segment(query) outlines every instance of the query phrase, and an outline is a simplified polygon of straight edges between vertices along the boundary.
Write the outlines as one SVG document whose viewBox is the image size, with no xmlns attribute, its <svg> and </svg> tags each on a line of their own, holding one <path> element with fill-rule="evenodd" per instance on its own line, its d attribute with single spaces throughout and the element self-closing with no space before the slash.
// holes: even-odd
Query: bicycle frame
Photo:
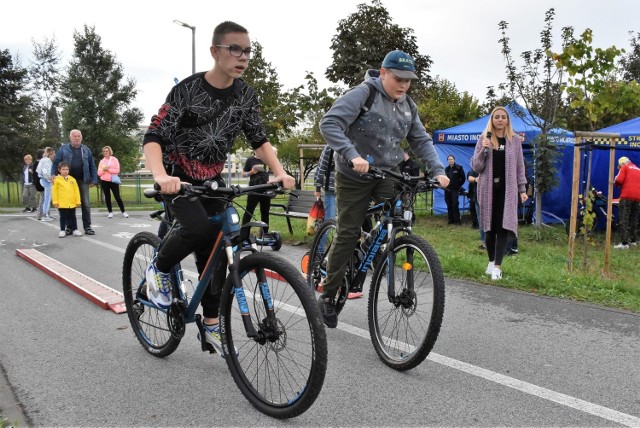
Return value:
<svg viewBox="0 0 640 428">
<path fill-rule="evenodd" d="M 211 254 L 196 286 L 189 302 L 182 310 L 182 316 L 185 323 L 196 322 L 197 317 L 196 313 L 205 292 L 214 275 L 214 271 L 221 261 L 223 252 L 226 252 L 228 269 L 227 277 L 231 276 L 235 284 L 240 285 L 234 289 L 241 313 L 245 315 L 249 313 L 245 292 L 241 285 L 241 281 L 237 267 L 242 252 L 247 251 L 253 252 L 258 251 L 256 246 L 246 247 L 242 246 L 241 228 L 257 226 L 263 227 L 264 223 L 260 222 L 252 222 L 240 227 L 240 215 L 228 199 L 226 205 L 222 213 L 215 214 L 210 217 L 210 221 L 221 226 L 212 249 Z M 187 300 L 186 293 L 180 285 L 183 281 L 183 276 L 180 262 L 172 270 L 174 277 L 173 286 L 174 296 L 179 296 L 179 300 L 183 305 Z M 269 316 L 273 315 L 273 305 L 266 283 L 266 278 L 262 277 L 265 273 L 259 272 L 263 300 L 268 309 L 267 313 Z M 245 328 L 249 337 L 255 338 L 259 335 L 247 317 L 243 317 Z M 146 299 L 138 292 L 138 300 L 144 305 L 156 308 L 166 313 L 169 309 L 158 308 Z M 172 232 L 176 225 L 174 220 L 170 229 L 162 240 L 158 250 L 166 243 L 166 239 Z M 217 284 L 219 288 L 224 284 Z"/>
</svg>

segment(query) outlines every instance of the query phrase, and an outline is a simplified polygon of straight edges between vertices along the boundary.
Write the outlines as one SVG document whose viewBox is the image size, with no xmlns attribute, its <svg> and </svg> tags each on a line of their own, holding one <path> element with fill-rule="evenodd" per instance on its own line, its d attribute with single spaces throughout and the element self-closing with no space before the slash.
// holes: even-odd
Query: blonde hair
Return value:
<svg viewBox="0 0 640 428">
<path fill-rule="evenodd" d="M 497 137 L 494 131 L 493 126 L 493 117 L 495 113 L 499 110 L 504 111 L 507 116 L 508 120 L 505 130 L 505 138 L 508 140 L 513 140 L 515 136 L 517 136 L 516 132 L 512 129 L 512 123 L 509 112 L 505 107 L 501 106 L 496 106 L 492 111 L 490 115 L 489 120 L 485 129 L 482 134 L 481 138 L 487 135 L 488 131 L 492 133 L 491 139 L 493 144 L 497 146 Z M 522 141 L 518 137 L 518 142 Z"/>
<path fill-rule="evenodd" d="M 43 156 L 48 156 L 52 153 L 55 153 L 55 149 L 54 149 L 51 147 L 46 147 Z"/>
<path fill-rule="evenodd" d="M 110 156 L 113 155 L 113 151 L 110 146 L 104 146 L 102 149 L 103 152 L 105 149 L 109 151 L 109 154 Z"/>
<path fill-rule="evenodd" d="M 26 154 L 23 159 L 25 160 L 23 161 L 31 160 L 33 159 L 31 155 L 30 154 Z"/>
</svg>

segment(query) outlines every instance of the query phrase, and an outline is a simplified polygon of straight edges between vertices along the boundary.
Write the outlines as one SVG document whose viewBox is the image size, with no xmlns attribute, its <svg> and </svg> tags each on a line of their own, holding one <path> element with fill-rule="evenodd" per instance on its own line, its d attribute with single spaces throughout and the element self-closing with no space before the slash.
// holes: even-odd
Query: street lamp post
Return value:
<svg viewBox="0 0 640 428">
<path fill-rule="evenodd" d="M 195 74 L 196 70 L 195 63 L 195 33 L 196 27 L 183 22 L 178 20 L 173 20 L 173 22 L 181 26 L 191 29 L 192 33 L 192 74 Z"/>
</svg>

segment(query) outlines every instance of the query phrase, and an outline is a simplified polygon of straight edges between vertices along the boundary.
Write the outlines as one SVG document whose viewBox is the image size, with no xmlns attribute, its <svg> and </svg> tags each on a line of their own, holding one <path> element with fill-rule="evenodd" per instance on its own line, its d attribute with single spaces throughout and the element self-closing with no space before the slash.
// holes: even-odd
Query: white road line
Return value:
<svg viewBox="0 0 640 428">
<path fill-rule="evenodd" d="M 504 375 L 445 356 L 432 352 L 427 356 L 430 361 L 479 377 L 504 386 L 578 410 L 628 427 L 640 427 L 640 417 L 627 414 L 596 404 L 583 400 Z M 339 321 L 338 329 L 370 341 L 370 335 L 368 331 Z M 87 237 L 91 241 L 106 248 L 122 253 L 126 252 L 122 248 Z M 189 276 L 197 276 L 196 272 L 184 271 Z"/>
<path fill-rule="evenodd" d="M 539 386 L 504 375 L 448 357 L 431 352 L 427 358 L 431 361 L 490 381 L 541 398 L 587 413 L 591 414 L 622 425 L 632 427 L 640 427 L 640 418 L 635 416 L 623 413 L 606 407 L 585 401 L 568 395 L 556 392 Z M 344 331 L 368 340 L 370 340 L 370 335 L 369 331 L 347 324 L 340 322 L 337 328 Z"/>
</svg>

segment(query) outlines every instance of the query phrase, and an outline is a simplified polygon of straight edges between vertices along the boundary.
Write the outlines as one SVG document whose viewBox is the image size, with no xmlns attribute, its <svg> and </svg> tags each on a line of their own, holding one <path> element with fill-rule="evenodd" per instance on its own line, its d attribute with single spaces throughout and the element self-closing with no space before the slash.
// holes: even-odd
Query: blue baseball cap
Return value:
<svg viewBox="0 0 640 428">
<path fill-rule="evenodd" d="M 382 63 L 382 67 L 390 70 L 398 77 L 404 79 L 418 79 L 418 77 L 415 73 L 415 64 L 413 58 L 408 54 L 399 50 L 395 50 L 388 53 L 385 57 Z"/>
</svg>

